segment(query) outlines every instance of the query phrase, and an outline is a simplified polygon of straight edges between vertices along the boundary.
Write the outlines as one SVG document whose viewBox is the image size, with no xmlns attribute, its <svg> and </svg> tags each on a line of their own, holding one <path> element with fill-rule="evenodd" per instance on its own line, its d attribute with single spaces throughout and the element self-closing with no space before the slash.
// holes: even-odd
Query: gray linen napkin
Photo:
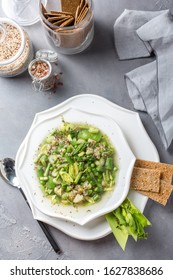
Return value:
<svg viewBox="0 0 173 280">
<path fill-rule="evenodd" d="M 114 27 L 114 35 L 115 45 L 118 55 L 121 60 L 125 59 L 129 59 L 145 57 L 149 57 L 152 51 L 150 44 L 147 42 L 143 42 L 138 36 L 136 32 L 137 29 L 155 17 L 165 12 L 163 11 L 158 11 L 154 12 L 148 11 L 141 11 L 129 10 L 125 9 L 124 11 L 115 22 Z"/>
<path fill-rule="evenodd" d="M 169 11 L 161 11 L 159 15 L 153 12 L 153 17 L 151 18 L 140 27 L 135 30 L 136 24 L 131 24 L 137 20 L 136 14 L 142 12 L 138 11 L 130 15 L 134 18 L 129 21 L 131 30 L 134 30 L 135 35 L 130 43 L 129 37 L 123 37 L 121 44 L 116 44 L 117 40 L 116 38 L 117 30 L 122 30 L 122 28 L 119 29 L 118 19 L 114 26 L 115 43 L 117 50 L 120 59 L 124 58 L 123 52 L 119 48 L 120 45 L 127 50 L 127 54 L 126 58 L 137 58 L 139 53 L 140 52 L 132 51 L 132 47 L 129 47 L 129 44 L 136 45 L 143 50 L 140 46 L 143 44 L 146 48 L 146 42 L 150 47 L 152 51 L 156 54 L 156 61 L 153 62 L 138 68 L 130 72 L 125 75 L 126 82 L 129 94 L 132 100 L 135 109 L 147 112 L 153 120 L 156 126 L 166 149 L 170 146 L 173 138 L 173 17 L 171 17 Z M 123 21 L 123 19 L 121 15 L 121 25 Z M 138 44 L 140 39 L 140 45 Z M 147 16 L 148 12 L 146 12 Z"/>
</svg>

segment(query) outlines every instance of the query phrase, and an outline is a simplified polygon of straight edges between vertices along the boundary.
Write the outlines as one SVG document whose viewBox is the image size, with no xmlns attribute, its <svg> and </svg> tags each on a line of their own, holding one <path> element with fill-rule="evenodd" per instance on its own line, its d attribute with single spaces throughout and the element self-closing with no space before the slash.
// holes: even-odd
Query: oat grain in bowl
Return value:
<svg viewBox="0 0 173 280">
<path fill-rule="evenodd" d="M 116 173 L 118 169 L 115 162 L 115 150 L 108 139 L 107 135 L 103 134 L 99 129 L 88 124 L 67 123 L 63 121 L 61 127 L 49 134 L 39 147 L 37 156 L 35 160 L 35 167 L 41 188 L 46 196 L 50 198 L 53 203 L 60 203 L 66 205 L 72 204 L 72 206 L 93 204 L 100 201 L 104 193 L 112 191 L 115 184 Z"/>
</svg>

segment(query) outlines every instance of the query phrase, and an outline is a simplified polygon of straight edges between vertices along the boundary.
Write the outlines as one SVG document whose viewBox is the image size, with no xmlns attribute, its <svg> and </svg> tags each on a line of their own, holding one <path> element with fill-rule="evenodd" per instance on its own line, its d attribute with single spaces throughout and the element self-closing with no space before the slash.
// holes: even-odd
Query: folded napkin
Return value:
<svg viewBox="0 0 173 280">
<path fill-rule="evenodd" d="M 169 147 L 173 139 L 173 17 L 168 10 L 155 12 L 133 11 L 125 10 L 121 16 L 116 21 L 114 25 L 114 30 L 115 46 L 120 60 L 127 59 L 133 59 L 143 57 L 149 57 L 153 53 L 155 54 L 156 60 L 148 64 L 142 66 L 126 74 L 125 77 L 127 88 L 135 109 L 138 110 L 147 112 L 153 120 L 157 128 L 163 143 L 166 149 Z"/>
</svg>

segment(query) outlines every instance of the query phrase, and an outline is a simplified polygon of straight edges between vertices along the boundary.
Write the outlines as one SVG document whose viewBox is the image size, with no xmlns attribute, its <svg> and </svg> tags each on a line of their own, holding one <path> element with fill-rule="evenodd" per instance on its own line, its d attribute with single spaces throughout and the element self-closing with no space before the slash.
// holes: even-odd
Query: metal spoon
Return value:
<svg viewBox="0 0 173 280">
<path fill-rule="evenodd" d="M 15 169 L 15 162 L 13 159 L 9 158 L 5 158 L 1 160 L 0 161 L 0 175 L 4 181 L 10 185 L 11 186 L 16 187 L 19 189 L 21 193 L 28 205 L 30 207 L 26 197 L 22 189 L 19 184 L 18 180 L 16 176 Z M 38 220 L 37 220 L 42 229 L 46 236 L 53 248 L 56 253 L 61 254 L 62 252 L 59 246 L 54 239 L 48 229 L 47 225 L 42 222 Z"/>
</svg>

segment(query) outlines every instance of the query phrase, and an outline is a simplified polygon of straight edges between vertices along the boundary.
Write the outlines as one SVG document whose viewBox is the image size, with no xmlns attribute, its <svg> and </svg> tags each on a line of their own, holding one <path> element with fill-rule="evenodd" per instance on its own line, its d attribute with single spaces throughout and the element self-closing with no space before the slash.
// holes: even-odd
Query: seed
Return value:
<svg viewBox="0 0 173 280">
<path fill-rule="evenodd" d="M 5 40 L 5 41 L 0 44 L 0 61 L 2 61 L 8 59 L 9 59 L 15 55 L 18 51 L 21 45 L 21 37 L 19 32 L 17 28 L 9 24 L 4 23 L 3 25 L 6 33 Z M 2 37 L 2 34 L 1 35 Z"/>
<path fill-rule="evenodd" d="M 37 61 L 32 65 L 31 70 L 31 72 L 34 77 L 39 78 L 43 78 L 43 77 L 47 76 L 47 75 L 49 72 L 49 66 L 46 62 L 42 61 Z M 35 71 L 32 70 L 35 69 Z"/>
</svg>

